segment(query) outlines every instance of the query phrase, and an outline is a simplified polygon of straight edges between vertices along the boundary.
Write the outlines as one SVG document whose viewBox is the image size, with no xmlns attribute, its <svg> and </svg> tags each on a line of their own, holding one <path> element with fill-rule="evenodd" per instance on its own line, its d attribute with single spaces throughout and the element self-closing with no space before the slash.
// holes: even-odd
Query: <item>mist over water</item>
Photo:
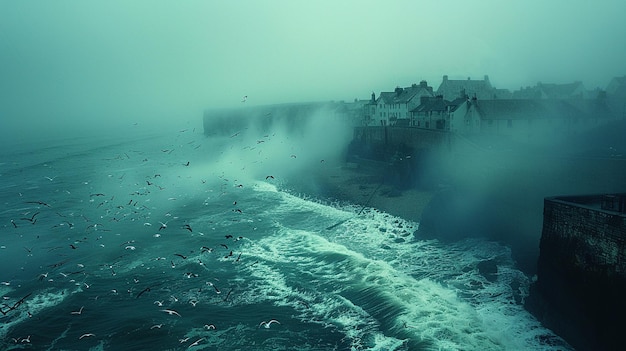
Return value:
<svg viewBox="0 0 626 351">
<path fill-rule="evenodd" d="M 471 140 L 481 152 L 445 156 L 434 153 L 417 166 L 439 197 L 433 200 L 434 221 L 448 238 L 419 235 L 423 223 L 325 196 L 329 190 L 312 176 L 342 167 L 355 121 L 347 121 L 331 107 L 322 106 L 293 121 L 288 113 L 270 115 L 272 123 L 246 123 L 231 133 L 207 133 L 202 119 L 204 111 L 237 110 L 249 119 L 266 120 L 266 106 L 303 102 L 351 101 L 425 80 L 435 87 L 444 74 L 455 80 L 489 75 L 498 88 L 516 89 L 542 81 L 560 83 L 582 80 L 588 89 L 605 88 L 612 77 L 623 75 L 626 49 L 622 42 L 624 2 L 607 1 L 602 4 L 569 1 L 469 4 L 453 0 L 427 4 L 415 2 L 376 3 L 320 1 L 311 4 L 291 1 L 208 3 L 200 2 L 170 3 L 146 1 L 89 3 L 60 0 L 0 3 L 0 248 L 0 348 L 127 350 L 149 349 L 468 350 L 572 349 L 523 309 L 536 262 L 543 196 L 623 190 L 624 153 L 623 123 L 580 139 L 565 138 L 542 149 L 522 150 L 490 140 Z M 266 329 L 260 322 L 279 320 Z"/>
</svg>

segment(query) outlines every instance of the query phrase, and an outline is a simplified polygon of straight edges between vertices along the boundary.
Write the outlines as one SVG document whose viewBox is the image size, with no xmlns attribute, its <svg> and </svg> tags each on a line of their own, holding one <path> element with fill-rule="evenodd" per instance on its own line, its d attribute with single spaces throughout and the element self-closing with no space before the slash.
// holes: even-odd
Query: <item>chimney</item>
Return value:
<svg viewBox="0 0 626 351">
<path fill-rule="evenodd" d="M 396 87 L 395 90 L 396 96 L 398 96 L 403 92 L 403 88 L 400 87 Z"/>
<path fill-rule="evenodd" d="M 448 80 L 448 75 L 443 75 L 443 80 L 444 82 Z"/>
<path fill-rule="evenodd" d="M 484 81 L 489 82 L 489 78 L 488 75 L 484 75 Z"/>
<path fill-rule="evenodd" d="M 427 88 L 427 81 L 423 80 L 421 81 L 420 82 L 420 87 L 425 88 Z M 447 76 L 444 76 L 444 78 L 445 80 Z"/>
<path fill-rule="evenodd" d="M 376 93 L 372 92 L 371 97 L 371 101 L 374 102 L 375 102 L 375 94 Z"/>
</svg>

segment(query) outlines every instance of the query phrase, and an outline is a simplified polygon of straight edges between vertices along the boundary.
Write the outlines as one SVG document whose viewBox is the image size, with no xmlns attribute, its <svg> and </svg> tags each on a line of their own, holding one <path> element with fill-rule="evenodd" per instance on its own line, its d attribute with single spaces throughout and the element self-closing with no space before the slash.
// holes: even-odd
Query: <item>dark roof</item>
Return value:
<svg viewBox="0 0 626 351">
<path fill-rule="evenodd" d="M 626 96 L 626 76 L 621 76 L 623 77 L 615 77 L 611 80 L 606 89 L 608 95 L 609 94 Z"/>
<path fill-rule="evenodd" d="M 530 100 L 522 99 L 499 99 L 497 100 L 473 100 L 472 102 L 478 111 L 482 119 L 539 119 L 552 118 L 556 119 L 565 118 L 578 118 L 585 117 L 584 113 L 564 100 L 546 100 L 534 99 Z"/>
<path fill-rule="evenodd" d="M 412 86 L 404 88 L 396 88 L 396 91 L 392 92 L 381 92 L 377 101 L 381 100 L 386 104 L 405 104 L 415 99 L 419 100 L 421 96 L 433 96 L 433 91 L 432 87 L 429 87 L 424 84 L 416 85 L 418 84 L 413 84 Z"/>
<path fill-rule="evenodd" d="M 538 87 L 545 97 L 550 98 L 568 98 L 576 96 L 584 92 L 584 88 L 582 82 L 578 81 L 571 83 L 559 84 L 547 83 L 538 83 Z M 577 94 L 577 89 L 579 91 Z"/>
<path fill-rule="evenodd" d="M 437 90 L 436 94 L 442 96 L 447 99 L 454 99 L 461 96 L 463 93 L 470 97 L 474 97 L 475 96 L 482 99 L 493 98 L 496 91 L 491 85 L 487 76 L 482 80 L 472 80 L 469 78 L 466 80 L 451 80 L 445 75 L 442 82 Z"/>
<path fill-rule="evenodd" d="M 453 111 L 467 101 L 465 98 L 458 98 L 452 101 L 445 100 L 442 96 L 436 96 L 438 97 L 433 97 L 422 100 L 422 103 L 418 106 L 410 111 L 411 112 L 419 113 L 422 112 L 442 111 L 446 111 L 449 109 Z"/>
</svg>

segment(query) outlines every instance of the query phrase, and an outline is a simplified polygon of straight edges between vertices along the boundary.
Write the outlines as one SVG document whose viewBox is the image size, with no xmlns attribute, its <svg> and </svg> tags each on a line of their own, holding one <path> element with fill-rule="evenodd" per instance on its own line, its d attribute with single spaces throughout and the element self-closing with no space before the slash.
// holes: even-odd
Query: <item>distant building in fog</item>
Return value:
<svg viewBox="0 0 626 351">
<path fill-rule="evenodd" d="M 581 81 L 575 81 L 577 82 L 561 84 L 543 83 L 539 82 L 536 86 L 523 88 L 513 92 L 512 97 L 515 99 L 578 99 L 589 98 L 588 94 Z"/>
<path fill-rule="evenodd" d="M 607 104 L 612 112 L 620 118 L 626 119 L 626 75 L 621 77 L 614 77 L 609 83 L 606 89 L 606 94 Z"/>
<path fill-rule="evenodd" d="M 442 81 L 435 94 L 441 96 L 447 100 L 453 100 L 461 97 L 465 97 L 481 99 L 488 99 L 511 98 L 511 93 L 506 89 L 497 89 L 492 86 L 487 75 L 485 75 L 483 80 L 473 80 L 469 77 L 465 80 L 455 80 L 449 79 L 447 75 L 444 75 Z"/>
</svg>

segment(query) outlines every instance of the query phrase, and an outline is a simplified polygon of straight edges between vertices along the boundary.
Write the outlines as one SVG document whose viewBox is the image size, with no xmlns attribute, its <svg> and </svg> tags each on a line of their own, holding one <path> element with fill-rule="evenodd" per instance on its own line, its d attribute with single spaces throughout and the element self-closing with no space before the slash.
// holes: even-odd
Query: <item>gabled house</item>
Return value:
<svg viewBox="0 0 626 351">
<path fill-rule="evenodd" d="M 582 99 L 588 97 L 588 93 L 580 80 L 575 82 L 562 84 L 544 83 L 539 82 L 536 86 L 532 87 L 520 88 L 521 89 L 512 93 L 512 98 L 517 99 Z"/>
<path fill-rule="evenodd" d="M 597 114 L 589 114 L 565 100 L 516 99 L 483 100 L 473 99 L 469 103 L 469 107 L 464 115 L 454 116 L 453 124 L 466 126 L 458 132 L 465 134 L 474 134 L 507 136 L 513 140 L 538 143 L 572 135 L 598 123 Z"/>
<path fill-rule="evenodd" d="M 626 100 L 626 75 L 621 77 L 614 77 L 609 83 L 606 88 L 606 92 L 609 97 L 618 97 Z"/>
<path fill-rule="evenodd" d="M 545 99 L 581 99 L 586 97 L 585 95 L 586 91 L 581 81 L 576 81 L 572 83 L 558 84 L 552 84 L 538 83 L 538 87 L 541 94 L 540 98 Z"/>
<path fill-rule="evenodd" d="M 449 79 L 447 75 L 444 75 L 442 82 L 436 92 L 436 95 L 441 95 L 445 99 L 451 101 L 461 97 L 467 97 L 481 99 L 493 99 L 498 98 L 498 90 L 493 87 L 492 86 L 487 75 L 485 75 L 483 80 L 473 80 L 469 78 L 466 80 L 455 80 Z M 501 94 L 507 95 L 506 91 L 509 95 L 508 90 L 500 90 Z"/>
<path fill-rule="evenodd" d="M 433 89 L 427 85 L 427 81 L 421 81 L 419 85 L 415 84 L 409 87 L 404 88 L 398 87 L 392 92 L 381 92 L 376 102 L 376 110 L 375 115 L 376 117 L 371 125 L 399 125 L 410 126 L 410 111 L 420 104 L 420 99 L 425 96 L 429 97 L 433 97 Z"/>
<path fill-rule="evenodd" d="M 466 102 L 466 98 L 458 98 L 453 101 L 444 100 L 442 96 L 438 96 L 434 97 L 422 97 L 420 105 L 412 110 L 411 111 L 411 126 L 428 129 L 434 129 L 448 131 L 452 131 L 453 126 L 451 122 L 451 118 L 459 109 Z"/>
<path fill-rule="evenodd" d="M 615 77 L 611 80 L 607 86 L 606 91 L 606 95 L 607 103 L 613 114 L 619 118 L 626 119 L 626 75 L 621 77 Z"/>
</svg>

